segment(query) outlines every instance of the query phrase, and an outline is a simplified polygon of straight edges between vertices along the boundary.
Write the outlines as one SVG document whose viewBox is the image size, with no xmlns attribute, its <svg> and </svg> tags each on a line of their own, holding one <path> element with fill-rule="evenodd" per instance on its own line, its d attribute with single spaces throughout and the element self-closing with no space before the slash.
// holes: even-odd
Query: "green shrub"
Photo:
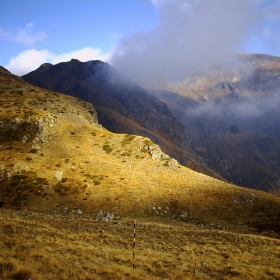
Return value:
<svg viewBox="0 0 280 280">
<path fill-rule="evenodd" d="M 142 142 L 146 145 L 144 146 L 149 146 L 153 145 L 152 141 L 148 139 L 146 139 Z"/>
<path fill-rule="evenodd" d="M 134 135 L 130 135 L 126 134 L 121 142 L 121 145 L 124 146 L 130 143 L 136 136 Z"/>
<path fill-rule="evenodd" d="M 36 180 L 35 181 L 40 184 L 43 184 L 47 182 L 47 179 L 46 178 L 38 177 L 34 179 Z"/>
<path fill-rule="evenodd" d="M 108 153 L 112 152 L 113 149 L 107 144 L 104 144 L 103 146 L 103 150 L 104 150 Z"/>
<path fill-rule="evenodd" d="M 66 195 L 70 190 L 71 189 L 69 185 L 65 185 L 60 182 L 58 183 L 54 186 L 54 191 L 61 195 Z"/>
</svg>

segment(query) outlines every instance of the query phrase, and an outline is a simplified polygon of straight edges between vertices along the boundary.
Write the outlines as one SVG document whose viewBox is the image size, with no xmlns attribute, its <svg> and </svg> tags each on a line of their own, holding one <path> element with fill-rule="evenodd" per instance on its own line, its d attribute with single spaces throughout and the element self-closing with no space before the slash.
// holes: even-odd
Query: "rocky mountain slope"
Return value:
<svg viewBox="0 0 280 280">
<path fill-rule="evenodd" d="M 149 91 L 166 103 L 171 111 L 184 125 L 190 148 L 202 157 L 209 168 L 214 170 L 233 183 L 243 186 L 280 194 L 280 114 L 279 110 L 280 100 L 280 58 L 263 55 L 243 55 L 228 67 L 211 66 L 196 75 L 187 78 L 180 83 L 176 83 L 165 86 L 165 89 L 153 89 Z"/>
<path fill-rule="evenodd" d="M 90 61 L 85 63 L 72 59 L 70 62 L 60 63 L 56 65 L 44 64 L 36 70 L 24 75 L 23 79 L 28 82 L 41 87 L 77 97 L 91 103 L 95 108 L 98 113 L 98 120 L 101 125 L 113 132 L 141 135 L 152 139 L 156 144 L 160 145 L 164 152 L 176 158 L 179 162 L 189 166 L 192 169 L 221 179 L 220 175 L 201 164 L 202 160 L 194 153 L 189 151 L 187 142 L 185 138 L 185 130 L 182 124 L 175 118 L 166 105 L 132 81 L 124 77 L 117 71 L 109 65 L 100 61 Z"/>
<path fill-rule="evenodd" d="M 103 128 L 97 123 L 96 112 L 92 105 L 73 97 L 42 89 L 29 84 L 1 68 L 0 73 L 0 100 L 1 104 L 0 115 L 0 207 L 25 210 L 26 209 L 51 214 L 98 214 L 100 210 L 122 216 L 150 218 L 149 217 L 179 220 L 229 228 L 258 230 L 271 229 L 279 231 L 280 198 L 267 193 L 238 187 L 193 171 L 178 164 L 178 162 L 162 152 L 160 148 L 149 139 L 141 136 L 113 133 Z"/>
</svg>

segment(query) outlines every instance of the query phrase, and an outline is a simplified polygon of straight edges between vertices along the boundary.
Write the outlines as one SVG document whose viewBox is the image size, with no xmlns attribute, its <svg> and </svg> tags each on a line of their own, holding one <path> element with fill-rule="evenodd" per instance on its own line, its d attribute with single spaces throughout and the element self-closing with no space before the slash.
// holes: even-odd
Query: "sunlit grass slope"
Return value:
<svg viewBox="0 0 280 280">
<path fill-rule="evenodd" d="M 47 91 L 30 85 L 0 68 L 0 250 L 0 279 L 38 280 L 43 279 L 276 279 L 280 277 L 279 266 L 279 227 L 280 199 L 276 196 L 235 186 L 193 171 L 180 165 L 173 159 L 161 152 L 160 148 L 146 138 L 134 135 L 114 134 L 98 125 L 96 113 L 91 105 L 69 96 Z M 136 270 L 132 270 L 132 246 L 133 219 L 137 220 Z M 108 223 L 97 222 L 95 218 L 99 210 L 113 212 L 116 219 Z"/>
<path fill-rule="evenodd" d="M 8 208 L 27 209 L 49 212 L 62 213 L 63 209 L 69 212 L 78 208 L 85 213 L 97 213 L 101 210 L 114 212 L 121 216 L 140 217 L 165 217 L 171 219 L 238 226 L 243 224 L 254 226 L 261 223 L 275 225 L 279 216 L 280 198 L 266 193 L 240 188 L 193 171 L 177 164 L 177 162 L 161 152 L 160 148 L 147 139 L 140 136 L 111 133 L 98 125 L 94 108 L 89 104 L 72 97 L 34 87 L 9 74 L 2 72 L 0 95 L 1 108 L 0 117 L 0 172 L 1 179 L 0 196 L 1 206 Z"/>
<path fill-rule="evenodd" d="M 232 279 L 271 280 L 280 278 L 280 263 L 279 256 L 280 240 L 269 237 L 238 233 L 179 222 L 175 222 L 163 220 L 155 222 L 148 220 L 137 220 L 136 227 L 136 257 L 134 262 L 136 269 L 132 269 L 132 251 L 133 221 L 126 219 L 121 219 L 112 223 L 103 223 L 95 221 L 91 215 L 77 216 L 78 215 L 58 216 L 27 212 L 17 212 L 1 209 L 0 214 L 0 279 L 30 279 L 34 280 L 71 279 L 79 280 L 106 279 L 149 279 L 153 280 L 158 279 L 182 280 L 197 279 L 213 280 L 222 279 L 227 280 Z"/>
</svg>

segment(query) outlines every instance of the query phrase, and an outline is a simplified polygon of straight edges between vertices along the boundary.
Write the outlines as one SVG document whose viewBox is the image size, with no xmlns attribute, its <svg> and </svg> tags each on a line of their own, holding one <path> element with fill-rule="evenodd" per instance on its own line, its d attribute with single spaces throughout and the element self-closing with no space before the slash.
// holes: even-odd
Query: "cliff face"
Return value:
<svg viewBox="0 0 280 280">
<path fill-rule="evenodd" d="M 193 160 L 193 155 L 188 151 L 185 136 L 185 128 L 173 115 L 168 108 L 166 104 L 160 101 L 154 96 L 148 93 L 142 88 L 134 82 L 124 77 L 117 71 L 109 65 L 100 61 L 91 61 L 83 63 L 77 60 L 72 59 L 70 62 L 60 63 L 56 65 L 44 64 L 36 70 L 24 76 L 24 80 L 32 84 L 51 90 L 74 96 L 86 101 L 92 103 L 98 114 L 98 120 L 101 125 L 113 132 L 134 134 L 151 138 L 154 142 L 160 145 L 163 151 L 194 169 L 216 177 L 220 177 Z"/>
</svg>

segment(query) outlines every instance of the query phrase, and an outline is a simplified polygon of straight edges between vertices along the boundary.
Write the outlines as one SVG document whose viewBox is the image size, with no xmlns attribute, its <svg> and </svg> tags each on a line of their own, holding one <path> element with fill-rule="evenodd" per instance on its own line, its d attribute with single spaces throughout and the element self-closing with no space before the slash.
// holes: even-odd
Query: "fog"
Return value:
<svg viewBox="0 0 280 280">
<path fill-rule="evenodd" d="M 198 107 L 194 109 L 188 109 L 185 113 L 197 116 L 201 115 L 208 116 L 206 115 L 212 116 L 242 118 L 253 118 L 261 116 L 268 112 L 278 111 L 280 104 L 280 92 L 266 95 L 256 95 L 249 97 L 241 96 L 237 96 L 230 98 L 226 98 L 208 101 L 204 103 Z"/>
<path fill-rule="evenodd" d="M 159 20 L 158 24 L 154 29 L 147 32 L 139 32 L 132 35 L 124 37 L 119 43 L 115 50 L 109 63 L 141 85 L 145 86 L 156 83 L 177 82 L 209 64 L 216 63 L 227 63 L 233 59 L 236 53 L 242 51 L 242 47 L 252 30 L 260 24 L 261 18 L 257 11 L 256 0 L 236 0 L 232 1 L 218 0 L 154 0 L 153 2 L 158 10 Z"/>
</svg>

